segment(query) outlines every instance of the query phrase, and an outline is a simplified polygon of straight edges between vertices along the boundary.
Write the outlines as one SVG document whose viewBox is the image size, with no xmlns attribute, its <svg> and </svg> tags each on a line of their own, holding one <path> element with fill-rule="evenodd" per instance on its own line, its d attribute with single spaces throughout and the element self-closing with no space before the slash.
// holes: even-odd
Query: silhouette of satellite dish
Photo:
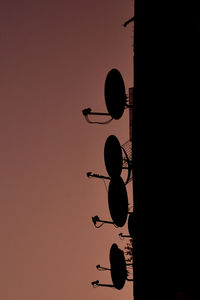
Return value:
<svg viewBox="0 0 200 300">
<path fill-rule="evenodd" d="M 110 249 L 110 256 L 109 254 L 110 262 L 110 268 L 104 267 L 103 267 L 99 265 L 96 266 L 97 270 L 102 271 L 110 271 L 113 284 L 105 284 L 99 283 L 99 280 L 98 280 L 91 282 L 92 286 L 95 287 L 100 287 L 98 286 L 107 287 L 113 287 L 119 290 L 123 288 L 126 281 L 134 281 L 134 277 L 133 279 L 128 278 L 129 273 L 126 268 L 128 266 L 132 266 L 132 262 L 131 264 L 127 264 L 125 259 L 124 252 L 120 249 L 118 248 L 117 244 L 113 243 Z"/>
<path fill-rule="evenodd" d="M 110 135 L 107 139 L 105 144 L 104 151 L 104 158 L 106 169 L 108 173 L 111 178 L 117 176 L 118 178 L 121 174 L 122 170 L 122 151 L 121 146 L 118 140 L 114 135 Z"/>
<path fill-rule="evenodd" d="M 126 188 L 124 183 L 121 177 L 115 177 L 110 180 L 108 191 L 108 201 L 110 213 L 111 217 L 113 221 L 118 227 L 122 227 L 125 223 L 127 218 L 128 210 L 128 198 Z"/>
<path fill-rule="evenodd" d="M 107 139 L 104 148 L 104 158 L 105 166 L 109 175 L 111 178 L 120 176 L 122 172 L 122 170 L 127 170 L 127 175 L 125 180 L 124 178 L 125 185 L 132 180 L 132 142 L 129 140 L 121 146 L 116 136 L 112 135 L 110 135 Z"/>
<path fill-rule="evenodd" d="M 106 105 L 108 111 L 112 118 L 116 119 L 120 119 L 123 114 L 125 108 L 126 102 L 126 98 L 125 87 L 123 79 L 121 73 L 116 69 L 111 69 L 108 73 L 105 82 L 104 93 Z"/>
<path fill-rule="evenodd" d="M 128 227 L 129 233 L 132 238 L 134 238 L 135 234 L 135 224 L 136 226 L 135 222 L 136 224 L 135 219 L 135 215 L 134 213 L 130 213 L 128 219 Z"/>
<path fill-rule="evenodd" d="M 121 118 L 123 114 L 125 108 L 129 108 L 132 109 L 134 105 L 130 104 L 130 98 L 129 101 L 129 105 L 127 102 L 127 98 L 125 91 L 125 86 L 121 73 L 116 69 L 111 69 L 108 73 L 106 77 L 104 88 L 104 94 L 105 102 L 107 109 L 108 112 L 99 112 L 91 111 L 93 110 L 89 107 L 82 110 L 82 113 L 88 123 L 95 124 L 106 124 L 110 123 L 113 119 L 117 120 Z M 97 115 L 102 117 L 106 117 L 107 119 L 101 121 L 93 121 L 88 117 L 91 115 Z"/>
<path fill-rule="evenodd" d="M 114 287 L 119 290 L 123 288 L 126 281 L 127 277 L 126 263 L 123 251 L 122 250 L 118 248 L 118 247 L 115 243 L 111 246 L 110 253 L 110 258 L 111 272 L 111 276 Z"/>
</svg>

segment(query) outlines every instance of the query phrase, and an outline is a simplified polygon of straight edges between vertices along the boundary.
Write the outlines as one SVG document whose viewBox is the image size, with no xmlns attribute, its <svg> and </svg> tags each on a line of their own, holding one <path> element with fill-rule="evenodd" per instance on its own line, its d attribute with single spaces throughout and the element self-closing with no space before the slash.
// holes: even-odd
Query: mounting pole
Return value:
<svg viewBox="0 0 200 300">
<path fill-rule="evenodd" d="M 95 227 L 98 228 L 102 226 L 100 225 L 101 226 L 96 226 L 97 221 L 98 223 L 102 223 L 102 225 L 105 223 L 109 224 L 113 224 L 114 226 L 114 222 L 110 221 L 100 220 L 98 216 L 94 216 L 93 218 L 92 216 L 92 220 L 93 222 Z"/>
<path fill-rule="evenodd" d="M 86 174 L 88 178 L 92 177 L 97 178 L 111 180 L 111 178 L 106 176 L 101 175 L 90 172 L 86 172 L 88 173 Z"/>
<path fill-rule="evenodd" d="M 100 285 L 99 280 L 97 280 L 90 283 L 95 287 L 96 286 L 110 287 L 114 287 L 114 285 L 108 284 L 101 284 Z"/>
<path fill-rule="evenodd" d="M 103 267 L 99 265 L 96 266 L 97 270 L 102 271 L 107 270 L 111 271 L 111 269 L 109 268 Z"/>
<path fill-rule="evenodd" d="M 108 116 L 109 115 L 110 117 L 110 114 L 108 113 L 92 112 L 91 109 L 92 108 L 85 108 L 87 109 L 83 109 L 82 112 L 84 116 L 91 115 L 101 115 Z"/>
</svg>

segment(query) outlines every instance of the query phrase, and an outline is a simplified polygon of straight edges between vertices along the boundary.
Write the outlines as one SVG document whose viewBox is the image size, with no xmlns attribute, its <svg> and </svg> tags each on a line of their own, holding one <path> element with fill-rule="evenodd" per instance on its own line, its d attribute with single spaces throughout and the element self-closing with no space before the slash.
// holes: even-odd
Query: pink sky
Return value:
<svg viewBox="0 0 200 300">
<path fill-rule="evenodd" d="M 115 300 L 133 299 L 132 284 L 128 281 L 122 291 L 104 288 L 92 289 L 90 282 L 98 279 L 102 282 L 111 283 L 110 273 L 98 272 L 95 267 L 98 264 L 109 267 L 109 253 L 111 245 L 115 242 L 122 248 L 126 245 L 117 237 L 120 232 L 127 233 L 127 224 L 121 229 L 105 225 L 99 230 L 93 227 L 91 216 L 98 215 L 103 218 L 110 219 L 107 200 L 107 195 L 104 185 L 101 181 L 85 177 L 87 171 L 106 174 L 103 156 L 104 145 L 107 137 L 114 133 L 122 144 L 129 139 L 128 110 L 121 119 L 105 126 L 89 125 L 82 116 L 81 110 L 87 106 L 100 111 L 106 111 L 104 100 L 104 81 L 109 70 L 113 68 L 119 69 L 124 79 L 127 92 L 133 81 L 132 24 L 125 28 L 121 25 L 133 15 L 133 1 L 111 0 L 92 1 L 34 0 L 25 1 L 3 0 L 1 4 L 0 17 L 0 137 L 1 141 L 0 152 L 0 236 L 1 243 L 0 252 L 0 300 L 75 300 L 79 299 L 96 300 L 104 299 Z M 131 188 L 129 185 L 129 200 L 132 205 Z"/>
</svg>

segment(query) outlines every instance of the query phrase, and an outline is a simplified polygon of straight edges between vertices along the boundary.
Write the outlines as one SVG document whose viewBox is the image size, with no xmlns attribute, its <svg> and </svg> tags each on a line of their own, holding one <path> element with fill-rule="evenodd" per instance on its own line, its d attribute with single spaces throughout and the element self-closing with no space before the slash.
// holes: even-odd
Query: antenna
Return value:
<svg viewBox="0 0 200 300">
<path fill-rule="evenodd" d="M 128 197 L 125 185 L 121 177 L 115 177 L 110 180 L 108 191 L 108 202 L 110 214 L 113 221 L 118 227 L 122 227 L 125 223 L 127 218 L 128 212 Z"/>
<path fill-rule="evenodd" d="M 97 270 L 102 271 L 108 270 L 111 274 L 111 277 L 113 284 L 100 284 L 98 280 L 92 282 L 91 284 L 95 287 L 101 286 L 108 287 L 113 287 L 119 290 L 123 288 L 126 281 L 133 281 L 133 279 L 130 279 L 126 276 L 128 276 L 128 272 L 126 268 L 127 267 L 132 266 L 132 264 L 126 263 L 125 257 L 124 256 L 124 252 L 120 249 L 118 248 L 117 244 L 113 243 L 110 249 L 110 253 L 109 257 L 110 261 L 110 268 L 104 267 L 103 267 L 99 265 L 96 266 Z"/>
<path fill-rule="evenodd" d="M 133 175 L 135 179 L 135 173 L 133 174 L 133 163 L 135 163 L 135 157 L 133 157 L 134 161 L 132 159 L 132 136 L 135 137 L 132 131 L 132 116 L 135 116 L 136 108 L 136 102 L 133 106 L 133 92 L 134 88 L 129 88 L 129 95 L 126 95 L 124 80 L 120 72 L 115 67 L 107 73 L 104 86 L 104 98 L 107 111 L 99 112 L 94 111 L 89 107 L 82 110 L 82 113 L 88 123 L 97 124 L 107 124 L 113 120 L 119 120 L 123 115 L 125 109 L 129 108 L 129 140 L 125 144 L 121 145 L 116 136 L 111 135 L 107 138 L 104 149 L 104 161 L 108 176 L 87 172 L 86 174 L 88 178 L 98 178 L 103 179 L 108 195 L 108 203 L 110 214 L 112 221 L 101 220 L 97 215 L 92 217 L 92 221 L 95 227 L 98 228 L 104 225 L 105 223 L 112 224 L 117 227 L 123 227 L 128 219 L 128 223 L 129 235 L 119 234 L 119 238 L 129 238 L 132 244 L 127 243 L 124 253 L 116 244 L 112 244 L 109 257 L 110 261 L 110 267 L 104 267 L 99 264 L 96 267 L 98 271 L 109 271 L 111 275 L 112 283 L 100 283 L 98 280 L 91 282 L 93 287 L 109 287 L 121 290 L 124 286 L 126 281 L 135 281 L 132 279 L 128 278 L 133 268 L 133 262 L 137 261 L 133 259 L 133 238 L 135 230 L 135 219 L 132 212 L 129 212 L 129 206 L 126 185 L 133 179 Z M 131 22 L 135 20 L 133 16 L 122 25 L 125 27 Z M 131 258 L 125 259 L 125 255 L 130 255 Z M 108 180 L 108 189 L 105 179 Z M 136 88 L 134 92 L 135 95 Z"/>
<path fill-rule="evenodd" d="M 126 104 L 127 97 L 125 91 L 125 87 L 123 79 L 121 73 L 116 69 L 111 69 L 107 75 L 105 82 L 104 93 L 105 100 L 107 109 L 109 113 L 113 118 L 117 120 L 120 119 L 123 114 Z"/>
<path fill-rule="evenodd" d="M 106 169 L 108 173 L 111 178 L 116 176 L 120 176 L 122 171 L 122 151 L 121 146 L 118 140 L 115 135 L 110 135 L 107 139 L 105 143 L 104 150 L 104 160 Z"/>
<path fill-rule="evenodd" d="M 132 170 L 132 143 L 131 141 L 127 141 L 126 143 L 121 146 L 116 136 L 112 135 L 110 135 L 107 139 L 105 143 L 104 150 L 104 160 L 106 169 L 111 178 L 114 177 L 120 176 L 123 169 L 128 171 L 126 181 L 125 179 L 125 184 L 126 184 L 132 180 L 131 176 Z"/>
<path fill-rule="evenodd" d="M 87 108 L 82 110 L 82 113 L 88 122 L 91 123 L 102 124 L 106 124 L 110 123 L 113 119 L 117 120 L 121 118 L 123 114 L 125 108 L 130 108 L 131 106 L 127 104 L 127 98 L 125 91 L 125 87 L 123 79 L 121 73 L 116 69 L 111 69 L 108 73 L 106 77 L 104 89 L 104 94 L 105 102 L 107 109 L 108 112 L 93 112 L 91 108 Z M 111 117 L 108 120 L 103 122 L 99 122 L 91 121 L 88 116 L 90 115 L 109 116 Z"/>
<path fill-rule="evenodd" d="M 115 243 L 111 246 L 110 252 L 110 256 L 111 272 L 111 276 L 113 284 L 115 287 L 115 288 L 119 290 L 123 288 L 126 280 L 131 281 L 133 281 L 133 279 L 129 279 L 127 278 L 128 274 L 126 267 L 127 265 L 131 265 L 130 264 L 126 264 L 126 259 L 125 261 L 124 252 L 120 249 L 118 247 Z"/>
</svg>

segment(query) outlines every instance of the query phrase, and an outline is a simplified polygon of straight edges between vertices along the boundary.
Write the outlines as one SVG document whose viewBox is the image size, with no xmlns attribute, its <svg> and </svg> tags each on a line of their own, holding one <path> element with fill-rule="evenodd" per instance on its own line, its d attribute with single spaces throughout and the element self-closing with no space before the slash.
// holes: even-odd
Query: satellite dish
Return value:
<svg viewBox="0 0 200 300">
<path fill-rule="evenodd" d="M 115 135 L 110 135 L 107 139 L 105 144 L 104 151 L 104 158 L 106 169 L 108 173 L 111 178 L 115 176 L 120 176 L 122 171 L 122 151 L 121 146 L 118 140 Z"/>
<path fill-rule="evenodd" d="M 88 123 L 97 124 L 106 124 L 110 123 L 113 119 L 117 119 L 116 120 L 120 119 L 123 114 L 125 108 L 133 108 L 133 104 L 127 104 L 127 97 L 125 91 L 125 86 L 121 73 L 116 69 L 111 69 L 108 73 L 106 77 L 104 88 L 104 96 L 107 109 L 108 112 L 93 112 L 91 108 L 86 108 L 82 110 L 82 113 L 86 119 Z M 101 121 L 93 121 L 89 119 L 90 114 L 91 115 L 96 115 L 100 116 L 109 117 L 109 119 L 99 122 Z M 130 103 L 130 98 L 129 101 Z"/>
<path fill-rule="evenodd" d="M 106 105 L 108 111 L 112 118 L 116 119 L 120 119 L 123 114 L 125 108 L 126 102 L 126 98 L 125 87 L 123 79 L 121 73 L 116 69 L 111 69 L 108 73 L 105 82 L 104 93 Z"/>
<path fill-rule="evenodd" d="M 130 213 L 129 215 L 128 222 L 128 227 L 129 233 L 132 238 L 134 238 L 135 234 L 135 226 L 136 224 L 135 219 L 135 215 L 134 213 Z"/>
<path fill-rule="evenodd" d="M 127 218 L 128 210 L 128 197 L 125 185 L 121 177 L 115 177 L 110 180 L 108 191 L 108 202 L 109 206 L 110 214 L 114 223 L 119 227 L 123 227 L 125 223 Z"/>
<path fill-rule="evenodd" d="M 117 244 L 114 243 L 111 247 L 110 250 L 110 268 L 104 267 L 103 267 L 99 265 L 96 266 L 97 270 L 101 271 L 105 271 L 107 270 L 111 272 L 111 276 L 113 284 L 114 285 L 109 284 L 105 284 L 99 283 L 99 279 L 90 283 L 95 287 L 101 286 L 106 287 L 113 287 L 119 290 L 123 288 L 126 281 L 134 281 L 134 279 L 129 279 L 128 276 L 128 272 L 126 268 L 126 266 L 132 266 L 132 264 L 126 264 L 124 253 L 121 249 L 118 248 Z"/>
<path fill-rule="evenodd" d="M 114 287 L 119 290 L 122 289 L 126 281 L 127 277 L 126 263 L 123 251 L 119 249 L 117 245 L 115 243 L 111 246 L 110 253 L 110 258 L 111 272 L 111 276 L 113 283 Z"/>
<path fill-rule="evenodd" d="M 128 183 L 132 180 L 132 142 L 133 141 L 129 140 L 121 146 L 116 136 L 112 135 L 110 135 L 107 139 L 105 143 L 104 150 L 104 160 L 106 169 L 108 173 L 111 178 L 120 176 L 122 172 L 122 170 L 126 170 L 127 171 L 127 175 L 125 181 L 124 179 L 125 185 Z"/>
</svg>

